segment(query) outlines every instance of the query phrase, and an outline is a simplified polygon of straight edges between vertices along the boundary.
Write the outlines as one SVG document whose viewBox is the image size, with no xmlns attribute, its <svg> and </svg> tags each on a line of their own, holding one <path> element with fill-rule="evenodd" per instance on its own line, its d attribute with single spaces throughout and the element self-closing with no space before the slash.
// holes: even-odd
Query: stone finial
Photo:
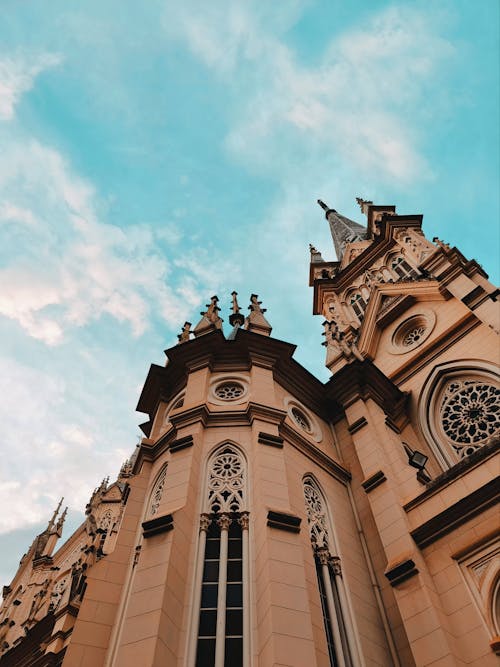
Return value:
<svg viewBox="0 0 500 667">
<path fill-rule="evenodd" d="M 62 497 L 48 524 L 47 529 L 48 532 L 51 532 L 55 525 L 56 518 L 59 513 L 64 497 Z"/>
<path fill-rule="evenodd" d="M 61 533 L 62 529 L 63 526 L 67 515 L 68 507 L 66 506 L 63 512 L 59 518 L 56 525 L 56 532 Z"/>
<path fill-rule="evenodd" d="M 232 301 L 232 312 L 229 318 L 229 322 L 233 327 L 237 328 L 243 325 L 245 320 L 244 316 L 240 312 L 240 308 L 237 299 L 237 292 L 235 291 L 231 292 Z"/>
<path fill-rule="evenodd" d="M 324 261 L 320 252 L 311 244 L 309 244 L 309 248 L 311 257 L 311 263 L 323 262 Z"/>
<path fill-rule="evenodd" d="M 214 295 L 210 298 L 210 303 L 205 305 L 207 309 L 205 312 L 201 312 L 202 318 L 196 326 L 193 333 L 197 337 L 205 334 L 213 330 L 222 329 L 222 324 L 223 320 L 219 317 L 218 297 Z"/>
<path fill-rule="evenodd" d="M 179 333 L 177 337 L 178 339 L 178 344 L 184 343 L 189 341 L 190 339 L 190 333 L 191 323 L 186 321 L 183 326 L 180 335 Z"/>
<path fill-rule="evenodd" d="M 359 197 L 356 197 L 356 201 L 360 207 L 362 214 L 363 212 L 366 216 L 368 213 L 369 206 L 373 204 L 373 201 L 369 200 L 365 200 Z"/>
<path fill-rule="evenodd" d="M 250 303 L 249 308 L 250 312 L 245 321 L 245 328 L 249 331 L 269 336 L 272 330 L 272 328 L 264 316 L 266 309 L 261 309 L 261 301 L 258 301 L 258 294 L 252 294 L 250 298 Z"/>
</svg>

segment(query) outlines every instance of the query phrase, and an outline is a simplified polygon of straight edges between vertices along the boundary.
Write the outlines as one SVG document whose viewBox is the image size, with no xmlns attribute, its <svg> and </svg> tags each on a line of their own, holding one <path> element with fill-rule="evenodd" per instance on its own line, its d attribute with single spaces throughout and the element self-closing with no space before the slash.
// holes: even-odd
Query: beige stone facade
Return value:
<svg viewBox="0 0 500 667">
<path fill-rule="evenodd" d="M 311 285 L 314 290 L 314 312 L 325 317 L 326 363 L 333 377 L 324 385 L 293 360 L 294 346 L 275 339 L 256 295 L 251 296 L 250 316 L 244 320 L 233 292 L 232 333 L 224 337 L 215 296 L 191 335 L 191 323 L 184 325 L 178 345 L 167 351 L 167 366 L 151 365 L 137 409 L 148 416 L 142 441 L 113 484 L 105 479 L 89 501 L 85 523 L 56 551 L 63 520 L 58 511 L 24 557 L 11 585 L 5 588 L 0 620 L 1 666 L 129 667 L 261 667 L 282 666 L 307 667 L 433 667 L 498 664 L 500 591 L 498 481 L 499 386 L 498 381 L 498 294 L 479 265 L 440 241 L 429 242 L 421 232 L 422 216 L 397 216 L 394 208 L 359 200 L 367 221 L 367 231 L 324 205 L 340 261 L 324 263 L 318 250 L 311 249 Z"/>
</svg>

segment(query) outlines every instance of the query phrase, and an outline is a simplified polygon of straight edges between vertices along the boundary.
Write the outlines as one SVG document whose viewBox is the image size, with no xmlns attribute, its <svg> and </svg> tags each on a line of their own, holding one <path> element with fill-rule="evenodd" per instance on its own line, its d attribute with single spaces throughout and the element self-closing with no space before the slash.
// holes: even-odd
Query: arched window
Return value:
<svg viewBox="0 0 500 667">
<path fill-rule="evenodd" d="M 314 555 L 319 591 L 331 667 L 351 667 L 356 664 L 357 651 L 342 573 L 341 562 L 338 556 L 328 518 L 325 499 L 313 477 L 307 476 L 303 482 L 303 488 L 309 532 Z"/>
<path fill-rule="evenodd" d="M 401 255 L 396 255 L 390 258 L 389 265 L 396 279 L 408 280 L 413 279 L 418 277 L 418 273 L 409 263 L 406 258 Z"/>
<path fill-rule="evenodd" d="M 355 291 L 357 292 L 353 292 L 349 295 L 348 302 L 357 319 L 361 322 L 363 318 L 367 303 L 359 291 Z"/>
<path fill-rule="evenodd" d="M 197 569 L 195 577 L 195 597 L 193 607 L 193 629 L 189 646 L 188 666 L 193 667 L 240 667 L 249 665 L 249 637 L 250 633 L 249 612 L 249 551 L 248 540 L 249 514 L 246 508 L 246 464 L 242 454 L 231 444 L 227 443 L 217 449 L 208 462 L 207 489 L 204 505 L 205 511 L 201 514 Z"/>
<path fill-rule="evenodd" d="M 421 393 L 419 408 L 419 417 L 422 430 L 443 467 L 448 467 L 464 459 L 482 447 L 497 439 L 500 435 L 500 384 L 494 369 L 485 364 L 479 366 L 478 362 L 463 362 L 459 365 L 455 362 L 441 365 L 434 370 L 426 382 Z"/>
</svg>

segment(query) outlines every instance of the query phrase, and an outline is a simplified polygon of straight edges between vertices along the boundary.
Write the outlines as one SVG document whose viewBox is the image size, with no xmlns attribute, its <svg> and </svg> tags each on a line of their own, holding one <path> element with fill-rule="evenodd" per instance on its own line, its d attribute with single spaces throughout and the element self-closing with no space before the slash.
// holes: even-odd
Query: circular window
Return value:
<svg viewBox="0 0 500 667">
<path fill-rule="evenodd" d="M 316 415 L 292 397 L 288 396 L 284 398 L 284 404 L 289 418 L 299 429 L 307 434 L 317 442 L 321 442 L 323 437 L 321 427 Z"/>
<path fill-rule="evenodd" d="M 441 422 L 444 433 L 451 442 L 454 449 L 460 457 L 468 456 L 477 449 L 500 430 L 500 389 L 490 384 L 477 380 L 452 380 L 445 388 L 441 410 Z"/>
<path fill-rule="evenodd" d="M 234 400 L 239 398 L 243 395 L 245 391 L 244 387 L 240 383 L 233 381 L 228 381 L 217 385 L 214 392 L 217 397 L 222 400 L 229 401 Z"/>
<path fill-rule="evenodd" d="M 305 414 L 296 407 L 292 407 L 291 412 L 293 418 L 297 425 L 305 431 L 311 433 L 312 429 L 309 421 Z"/>
<path fill-rule="evenodd" d="M 405 318 L 396 328 L 392 337 L 392 352 L 396 354 L 404 354 L 416 348 L 420 345 L 428 338 L 432 331 L 435 323 L 435 315 L 430 310 L 429 312 L 421 313 Z"/>
</svg>

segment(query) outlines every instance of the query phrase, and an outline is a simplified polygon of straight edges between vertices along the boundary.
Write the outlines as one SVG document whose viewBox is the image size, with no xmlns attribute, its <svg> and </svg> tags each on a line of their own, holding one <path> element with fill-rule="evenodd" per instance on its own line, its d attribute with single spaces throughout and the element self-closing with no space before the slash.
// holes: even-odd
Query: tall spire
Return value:
<svg viewBox="0 0 500 667">
<path fill-rule="evenodd" d="M 365 240 L 366 238 L 366 228 L 359 224 L 340 214 L 334 209 L 329 208 L 322 200 L 318 199 L 318 203 L 325 212 L 325 216 L 329 223 L 332 236 L 338 260 L 341 260 L 346 245 L 351 242 Z"/>
</svg>

